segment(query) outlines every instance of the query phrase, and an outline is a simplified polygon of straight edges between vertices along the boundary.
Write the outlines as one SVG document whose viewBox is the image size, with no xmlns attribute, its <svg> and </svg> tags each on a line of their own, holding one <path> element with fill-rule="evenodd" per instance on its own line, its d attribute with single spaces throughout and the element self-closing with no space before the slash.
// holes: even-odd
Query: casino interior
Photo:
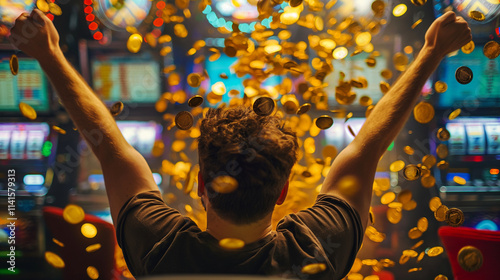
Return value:
<svg viewBox="0 0 500 280">
<path fill-rule="evenodd" d="M 352 141 L 376 104 L 408 67 L 423 46 L 424 34 L 434 19 L 451 10 L 464 18 L 472 29 L 473 40 L 445 58 L 424 86 L 410 119 L 379 161 L 375 177 L 369 222 L 362 246 L 346 279 L 498 279 L 500 252 L 500 1 L 493 0 L 174 0 L 0 0 L 0 279 L 133 279 L 116 240 L 100 164 L 70 119 L 38 62 L 15 48 L 8 40 L 10 29 L 20 13 L 38 8 L 52 20 L 60 34 L 60 43 L 66 57 L 108 107 L 125 139 L 146 159 L 165 202 L 196 222 L 200 228 L 206 227 L 206 216 L 197 193 L 199 167 L 197 149 L 200 122 L 207 109 L 242 105 L 251 106 L 256 113 L 279 115 L 299 136 L 299 159 L 292 169 L 288 199 L 273 212 L 273 226 L 286 215 L 311 206 L 336 155 Z M 303 266 L 302 273 L 312 277 L 325 268 Z M 236 187 L 231 180 L 221 180 L 220 186 L 226 190 Z M 16 244 L 14 254 L 11 248 L 13 236 Z"/>
</svg>

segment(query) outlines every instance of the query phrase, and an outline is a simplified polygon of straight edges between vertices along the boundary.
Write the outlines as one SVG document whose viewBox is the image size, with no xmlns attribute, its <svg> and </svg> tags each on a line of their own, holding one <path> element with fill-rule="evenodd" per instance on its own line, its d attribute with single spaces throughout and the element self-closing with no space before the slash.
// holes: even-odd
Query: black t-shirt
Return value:
<svg viewBox="0 0 500 280">
<path fill-rule="evenodd" d="M 288 215 L 279 222 L 276 230 L 259 241 L 249 244 L 238 250 L 228 250 L 218 246 L 218 240 L 202 230 L 190 219 L 181 215 L 178 211 L 166 205 L 156 191 L 142 192 L 130 199 L 120 210 L 116 229 L 118 242 L 123 251 L 128 267 L 134 276 L 157 274 L 246 274 L 269 275 L 291 278 L 308 279 L 341 279 L 349 272 L 362 241 L 363 236 L 362 225 L 358 214 L 347 202 L 332 195 L 319 195 L 313 207 Z M 313 275 L 300 273 L 303 266 L 314 263 L 324 263 L 327 270 Z"/>
</svg>

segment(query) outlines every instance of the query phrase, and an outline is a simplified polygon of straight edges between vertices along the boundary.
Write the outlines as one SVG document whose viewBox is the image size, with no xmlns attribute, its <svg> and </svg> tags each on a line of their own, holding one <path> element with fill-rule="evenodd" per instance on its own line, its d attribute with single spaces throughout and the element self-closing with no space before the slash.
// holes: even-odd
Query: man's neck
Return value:
<svg viewBox="0 0 500 280">
<path fill-rule="evenodd" d="M 235 238 L 239 239 L 243 241 L 247 244 L 252 243 L 261 239 L 268 235 L 272 231 L 271 222 L 271 214 L 267 216 L 263 219 L 257 222 L 250 224 L 236 225 L 220 218 L 213 210 L 207 208 L 207 232 L 215 238 L 219 240 L 226 238 Z"/>
</svg>

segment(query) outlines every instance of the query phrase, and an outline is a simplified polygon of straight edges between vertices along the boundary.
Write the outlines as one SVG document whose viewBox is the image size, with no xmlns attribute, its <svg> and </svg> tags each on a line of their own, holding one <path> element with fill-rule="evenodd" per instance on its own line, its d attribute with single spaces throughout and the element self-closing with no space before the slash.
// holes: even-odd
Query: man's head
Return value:
<svg viewBox="0 0 500 280">
<path fill-rule="evenodd" d="M 289 128 L 281 128 L 279 118 L 272 116 L 259 116 L 249 108 L 241 106 L 227 109 L 210 109 L 202 121 L 200 128 L 201 133 L 198 144 L 201 178 L 203 179 L 210 204 L 218 216 L 235 224 L 246 224 L 258 221 L 266 216 L 273 210 L 288 179 L 292 168 L 297 158 L 296 154 L 298 146 L 296 135 Z M 211 185 L 212 181 L 217 177 L 222 175 L 233 176 L 238 182 L 238 187 L 235 191 L 225 194 L 215 192 Z"/>
</svg>

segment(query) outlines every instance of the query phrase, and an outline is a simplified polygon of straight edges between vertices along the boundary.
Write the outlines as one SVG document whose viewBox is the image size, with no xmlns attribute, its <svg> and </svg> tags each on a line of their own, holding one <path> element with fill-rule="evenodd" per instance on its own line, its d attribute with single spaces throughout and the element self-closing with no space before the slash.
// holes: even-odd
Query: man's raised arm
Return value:
<svg viewBox="0 0 500 280">
<path fill-rule="evenodd" d="M 390 144 L 395 138 L 406 122 L 418 98 L 424 84 L 437 67 L 446 54 L 456 50 L 467 43 L 472 39 L 470 30 L 465 20 L 460 17 L 456 17 L 452 11 L 447 13 L 435 20 L 426 33 L 424 46 L 415 60 L 386 94 L 377 104 L 354 140 L 340 153 L 332 164 L 331 169 L 324 182 L 321 193 L 333 194 L 343 198 L 359 212 L 364 227 L 367 222 L 372 193 L 372 187 L 378 161 Z M 339 184 L 344 179 L 357 186 L 357 191 L 353 192 L 339 190 Z"/>
<path fill-rule="evenodd" d="M 68 113 L 78 129 L 101 163 L 113 220 L 116 225 L 118 213 L 124 203 L 131 197 L 138 193 L 151 190 L 158 190 L 148 165 L 142 156 L 131 146 L 126 142 L 110 112 L 78 73 L 65 58 L 59 46 L 59 35 L 52 22 L 39 10 L 35 9 L 31 14 L 22 14 L 17 20 L 11 31 L 10 40 L 14 45 L 25 53 L 37 59 L 50 80 Z"/>
</svg>

